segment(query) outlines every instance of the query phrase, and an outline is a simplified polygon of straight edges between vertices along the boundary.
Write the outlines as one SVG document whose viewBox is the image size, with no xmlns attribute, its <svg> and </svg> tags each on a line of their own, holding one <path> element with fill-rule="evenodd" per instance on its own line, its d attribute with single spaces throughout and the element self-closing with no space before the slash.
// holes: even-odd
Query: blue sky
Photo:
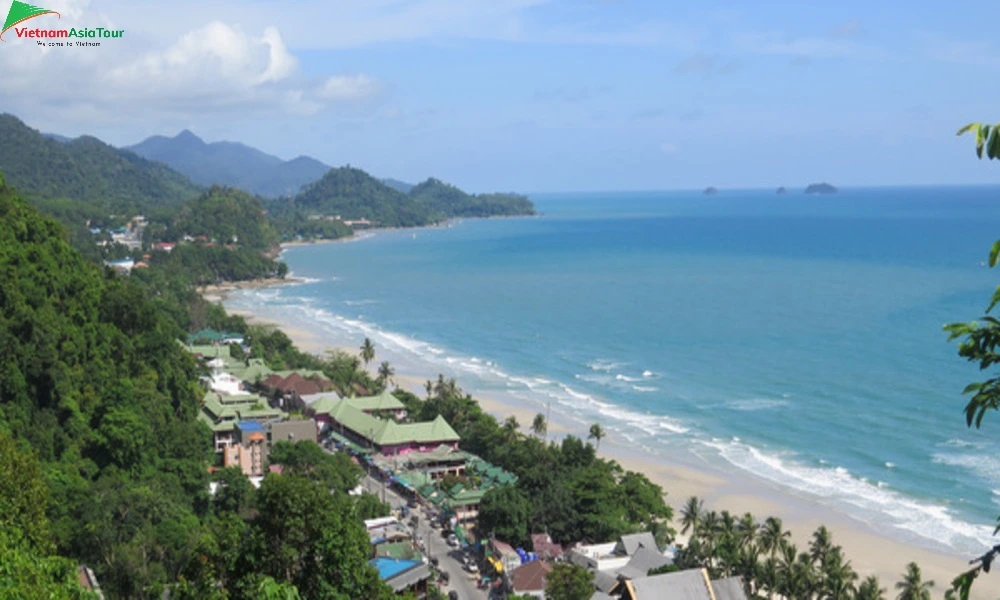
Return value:
<svg viewBox="0 0 1000 600">
<path fill-rule="evenodd" d="M 38 129 L 72 135 L 90 133 L 119 146 L 189 128 L 207 140 L 239 140 L 287 159 L 305 153 L 334 165 L 350 163 L 378 175 L 416 181 L 433 175 L 472 190 L 546 191 L 801 186 L 820 179 L 841 185 L 981 183 L 1000 182 L 1000 166 L 975 160 L 971 140 L 955 138 L 954 131 L 968 120 L 1000 120 L 1000 44 L 992 39 L 990 25 L 1000 22 L 1000 3 L 965 1 L 960 10 L 929 2 L 661 2 L 630 0 L 309 0 L 279 3 L 258 1 L 51 0 L 43 5 L 63 12 L 59 21 L 35 20 L 35 26 L 113 26 L 127 30 L 120 43 L 59 54 L 14 38 L 0 50 L 1 110 L 14 113 Z"/>
</svg>

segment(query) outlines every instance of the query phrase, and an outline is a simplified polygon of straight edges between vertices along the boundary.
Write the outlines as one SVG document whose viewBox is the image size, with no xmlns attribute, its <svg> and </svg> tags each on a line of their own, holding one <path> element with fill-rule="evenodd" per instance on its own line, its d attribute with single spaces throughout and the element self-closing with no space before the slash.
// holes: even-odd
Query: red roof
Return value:
<svg viewBox="0 0 1000 600">
<path fill-rule="evenodd" d="M 546 586 L 546 576 L 552 570 L 552 566 L 546 561 L 536 560 L 522 565 L 510 572 L 510 576 L 511 584 L 515 592 L 536 591 L 544 590 Z"/>
<path fill-rule="evenodd" d="M 279 375 L 275 374 L 271 374 L 260 382 L 261 386 L 269 388 L 278 388 L 285 380 Z"/>
<path fill-rule="evenodd" d="M 509 555 L 513 554 L 516 555 L 516 552 L 513 547 L 506 543 L 498 540 L 492 540 L 492 543 L 495 549 L 502 554 Z"/>
<path fill-rule="evenodd" d="M 550 558 L 558 558 L 564 554 L 564 550 L 561 545 L 553 542 L 548 534 L 543 533 L 539 534 L 532 534 L 531 536 L 533 551 L 541 557 Z"/>
</svg>

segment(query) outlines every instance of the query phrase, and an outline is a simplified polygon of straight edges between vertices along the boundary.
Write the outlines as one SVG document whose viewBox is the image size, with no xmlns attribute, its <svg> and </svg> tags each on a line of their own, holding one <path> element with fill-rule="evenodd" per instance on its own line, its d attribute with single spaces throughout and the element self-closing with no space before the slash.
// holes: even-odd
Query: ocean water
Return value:
<svg viewBox="0 0 1000 600">
<path fill-rule="evenodd" d="M 776 195 L 771 191 L 725 191 L 711 198 L 694 192 L 534 195 L 543 217 L 461 221 L 442 228 L 378 233 L 345 243 L 289 248 L 283 257 L 304 284 L 240 292 L 227 303 L 312 330 L 330 344 L 356 347 L 367 334 L 399 371 L 454 376 L 465 389 L 501 396 L 582 425 L 600 421 L 614 438 L 654 456 L 686 456 L 767 481 L 783 489 L 818 500 L 902 540 L 962 554 L 982 552 L 1000 510 L 1000 415 L 987 417 L 982 432 L 964 427 L 962 388 L 981 374 L 959 357 L 941 329 L 943 323 L 980 317 L 1000 277 L 982 264 L 1000 231 L 1000 187 L 847 189 L 835 196 Z"/>
</svg>

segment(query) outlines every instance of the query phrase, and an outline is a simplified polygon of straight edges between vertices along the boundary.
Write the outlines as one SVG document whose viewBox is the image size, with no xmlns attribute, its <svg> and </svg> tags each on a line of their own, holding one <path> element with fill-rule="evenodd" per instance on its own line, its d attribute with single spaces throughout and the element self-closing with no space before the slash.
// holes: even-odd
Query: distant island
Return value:
<svg viewBox="0 0 1000 600">
<path fill-rule="evenodd" d="M 838 189 L 832 185 L 825 182 L 810 184 L 805 190 L 805 194 L 834 194 L 838 192 Z"/>
<path fill-rule="evenodd" d="M 781 195 L 786 194 L 787 192 L 786 188 L 783 186 L 779 186 L 776 191 L 776 194 Z"/>
<path fill-rule="evenodd" d="M 717 188 L 710 186 L 704 190 L 703 194 L 706 195 L 716 195 L 718 192 Z"/>
</svg>

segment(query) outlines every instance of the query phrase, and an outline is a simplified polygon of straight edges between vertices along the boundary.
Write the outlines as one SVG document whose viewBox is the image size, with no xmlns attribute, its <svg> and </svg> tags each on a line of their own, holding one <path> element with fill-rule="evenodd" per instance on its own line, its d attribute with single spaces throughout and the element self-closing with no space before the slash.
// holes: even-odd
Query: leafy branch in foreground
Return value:
<svg viewBox="0 0 1000 600">
<path fill-rule="evenodd" d="M 984 148 L 988 159 L 1000 159 L 1000 123 L 993 125 L 978 123 L 970 123 L 959 130 L 956 135 L 962 136 L 966 133 L 974 132 L 976 137 L 976 150 L 977 156 L 981 159 L 983 156 Z"/>
</svg>

